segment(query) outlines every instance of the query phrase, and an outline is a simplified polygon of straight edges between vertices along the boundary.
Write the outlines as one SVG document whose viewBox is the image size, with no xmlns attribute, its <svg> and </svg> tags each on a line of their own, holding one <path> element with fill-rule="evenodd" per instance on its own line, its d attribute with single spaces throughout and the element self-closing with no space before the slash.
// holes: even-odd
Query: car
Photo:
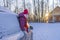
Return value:
<svg viewBox="0 0 60 40">
<path fill-rule="evenodd" d="M 23 33 L 20 29 L 19 23 L 17 17 L 18 15 L 15 13 L 4 7 L 0 6 L 0 39 L 2 40 L 3 39 L 4 40 L 7 39 L 7 36 L 9 40 L 11 39 L 11 38 L 12 36 L 12 40 L 15 36 L 16 38 L 17 39 L 19 35 L 20 38 L 23 37 L 24 34 Z M 14 36 L 14 37 L 13 38 L 13 36 Z M 4 38 L 5 38 L 6 39 L 4 39 Z M 18 36 L 17 36 L 17 35 L 18 35 Z M 10 39 L 9 39 L 9 38 L 10 38 Z"/>
</svg>

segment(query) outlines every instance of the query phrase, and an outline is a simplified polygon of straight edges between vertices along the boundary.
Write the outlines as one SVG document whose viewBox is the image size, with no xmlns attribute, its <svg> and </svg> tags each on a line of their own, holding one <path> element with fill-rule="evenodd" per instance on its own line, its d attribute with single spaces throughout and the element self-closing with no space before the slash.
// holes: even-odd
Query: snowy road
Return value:
<svg viewBox="0 0 60 40">
<path fill-rule="evenodd" d="M 33 32 L 34 36 L 33 34 L 33 39 L 36 40 L 60 40 L 60 23 L 47 23 L 49 24 L 45 23 L 32 23 L 29 25 L 32 25 L 34 27 Z"/>
<path fill-rule="evenodd" d="M 49 24 L 45 23 L 30 23 L 30 25 L 32 25 L 34 29 L 33 30 L 33 40 L 60 40 L 60 23 L 47 23 Z M 6 38 L 0 39 L 1 40 L 16 40 L 21 37 L 19 37 L 20 35 L 20 33 L 17 34 L 14 34 L 10 36 L 4 37 Z"/>
<path fill-rule="evenodd" d="M 18 33 L 17 33 L 9 35 L 2 37 L 2 39 L 0 39 L 1 40 L 19 40 L 22 36 L 23 38 L 23 32 L 21 31 Z"/>
</svg>

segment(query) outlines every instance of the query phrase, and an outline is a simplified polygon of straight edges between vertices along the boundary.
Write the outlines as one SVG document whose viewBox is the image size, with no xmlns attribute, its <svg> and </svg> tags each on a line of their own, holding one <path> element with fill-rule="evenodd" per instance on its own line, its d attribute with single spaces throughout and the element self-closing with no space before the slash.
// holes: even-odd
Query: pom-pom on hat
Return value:
<svg viewBox="0 0 60 40">
<path fill-rule="evenodd" d="M 24 14 L 28 14 L 28 10 L 26 8 L 24 11 Z"/>
</svg>

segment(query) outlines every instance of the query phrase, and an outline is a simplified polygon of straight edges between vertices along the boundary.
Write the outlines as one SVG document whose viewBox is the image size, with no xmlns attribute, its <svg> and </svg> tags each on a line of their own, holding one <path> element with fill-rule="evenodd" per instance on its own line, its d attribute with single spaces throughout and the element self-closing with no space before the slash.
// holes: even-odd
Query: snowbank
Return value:
<svg viewBox="0 0 60 40">
<path fill-rule="evenodd" d="M 60 23 L 30 23 L 30 25 L 32 25 L 34 29 L 33 30 L 33 40 L 60 40 Z"/>
</svg>

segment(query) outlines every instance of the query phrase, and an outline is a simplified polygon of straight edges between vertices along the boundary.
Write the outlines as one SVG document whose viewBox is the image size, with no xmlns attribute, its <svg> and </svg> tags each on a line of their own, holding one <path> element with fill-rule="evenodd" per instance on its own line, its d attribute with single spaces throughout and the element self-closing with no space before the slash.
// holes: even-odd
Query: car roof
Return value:
<svg viewBox="0 0 60 40">
<path fill-rule="evenodd" d="M 4 12 L 5 14 L 9 13 L 7 14 L 12 14 L 17 16 L 19 15 L 15 13 L 10 10 L 6 7 L 0 6 L 0 12 Z"/>
</svg>

